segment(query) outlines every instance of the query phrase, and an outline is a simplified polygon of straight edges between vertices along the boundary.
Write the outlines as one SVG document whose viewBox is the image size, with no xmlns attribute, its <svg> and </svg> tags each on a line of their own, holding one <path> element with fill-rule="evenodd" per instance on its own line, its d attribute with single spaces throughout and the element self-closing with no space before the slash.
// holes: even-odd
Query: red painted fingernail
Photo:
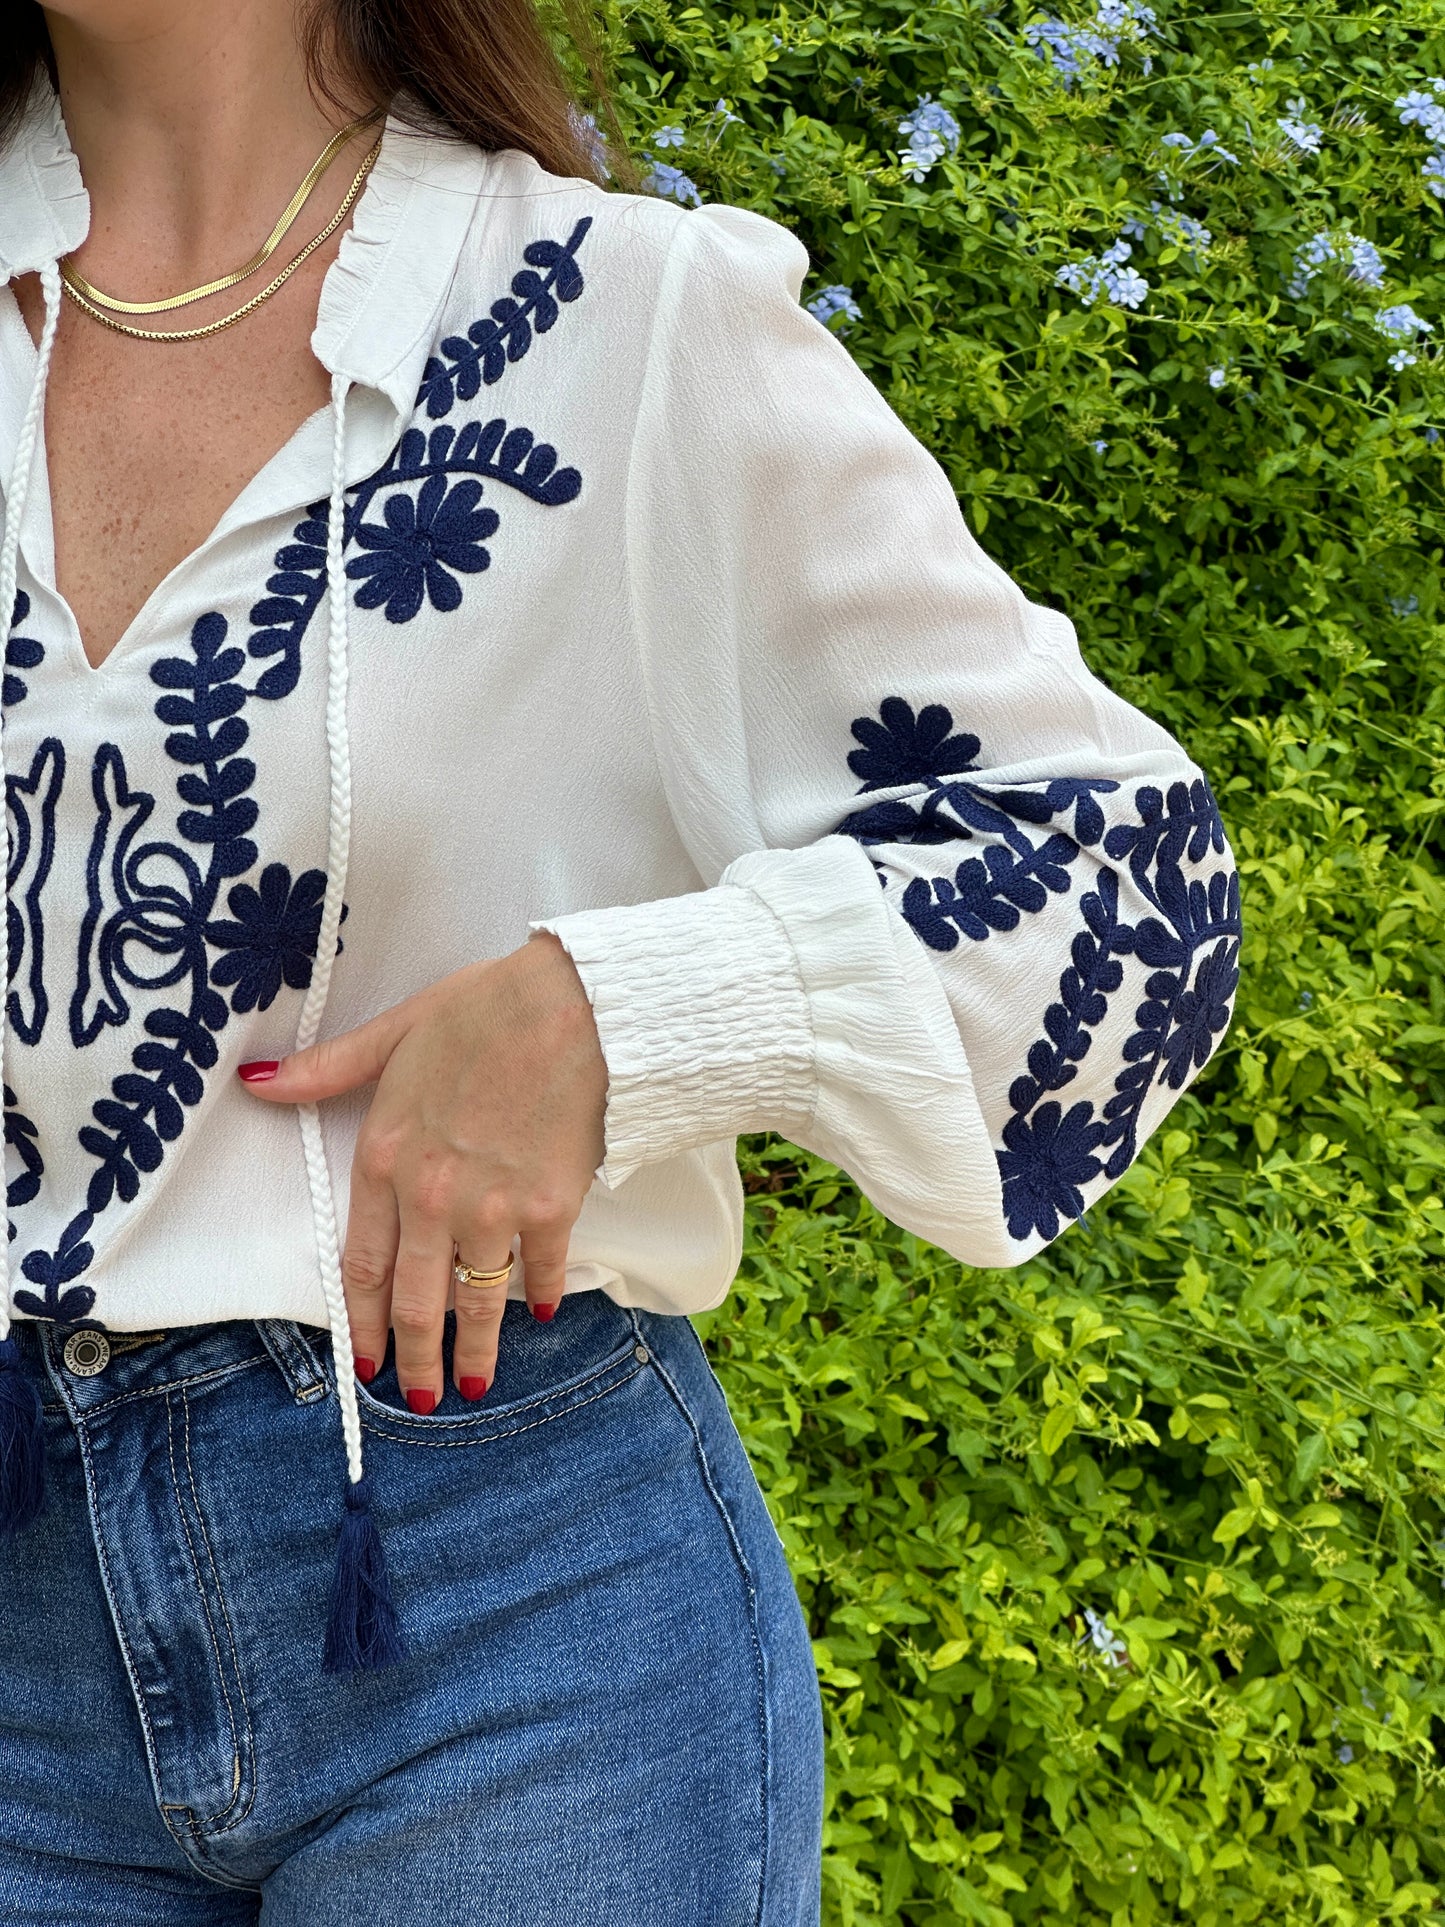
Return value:
<svg viewBox="0 0 1445 1927">
<path fill-rule="evenodd" d="M 376 1363 L 368 1358 L 358 1356 L 353 1359 L 356 1377 L 364 1384 L 369 1384 L 375 1377 L 378 1369 Z"/>
<path fill-rule="evenodd" d="M 274 1078 L 279 1067 L 279 1060 L 257 1060 L 242 1064 L 238 1068 L 238 1076 L 249 1085 L 269 1081 Z"/>
<path fill-rule="evenodd" d="M 464 1376 L 459 1379 L 459 1389 L 464 1399 L 474 1402 L 484 1397 L 488 1389 L 489 1381 L 482 1377 Z"/>
<path fill-rule="evenodd" d="M 428 1388 L 412 1388 L 406 1392 L 406 1400 L 409 1410 L 414 1414 L 421 1416 L 428 1416 L 432 1414 L 437 1404 L 437 1395 Z"/>
<path fill-rule="evenodd" d="M 531 1306 L 532 1313 L 535 1318 L 543 1322 L 549 1322 L 555 1315 L 557 1308 L 557 1302 L 547 1303 L 538 1302 Z"/>
</svg>

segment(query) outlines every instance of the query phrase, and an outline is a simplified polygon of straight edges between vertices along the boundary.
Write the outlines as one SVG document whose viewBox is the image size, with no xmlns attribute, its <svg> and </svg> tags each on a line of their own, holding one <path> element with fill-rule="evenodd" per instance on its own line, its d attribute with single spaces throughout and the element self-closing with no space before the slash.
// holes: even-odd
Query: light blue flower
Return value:
<svg viewBox="0 0 1445 1927">
<path fill-rule="evenodd" d="M 1291 116 L 1277 120 L 1277 126 L 1290 142 L 1301 152 L 1313 154 L 1321 151 L 1323 131 L 1322 125 Z"/>
<path fill-rule="evenodd" d="M 1311 990 L 1305 989 L 1300 992 L 1297 1008 L 1301 1011 L 1306 1011 L 1311 1008 L 1314 1000 Z"/>
<path fill-rule="evenodd" d="M 658 148 L 680 148 L 685 144 L 685 129 L 679 125 L 668 125 L 657 129 L 653 136 L 653 144 Z"/>
<path fill-rule="evenodd" d="M 1422 165 L 1421 172 L 1427 190 L 1439 198 L 1445 199 L 1445 148 L 1430 155 Z"/>
<path fill-rule="evenodd" d="M 1118 239 L 1099 256 L 1087 256 L 1081 261 L 1064 265 L 1056 273 L 1055 284 L 1079 295 L 1085 306 L 1091 306 L 1102 297 L 1115 305 L 1136 310 L 1148 295 L 1149 283 L 1132 266 L 1126 266 L 1132 251 L 1128 240 Z"/>
<path fill-rule="evenodd" d="M 1390 607 L 1396 618 L 1405 618 L 1417 614 L 1420 606 L 1418 596 L 1410 594 L 1403 596 L 1394 596 L 1390 598 Z"/>
<path fill-rule="evenodd" d="M 1096 1651 L 1106 1658 L 1114 1666 L 1123 1665 L 1127 1656 L 1127 1649 L 1124 1643 L 1109 1626 L 1106 1619 L 1086 1607 L 1084 1613 L 1086 1632 L 1079 1637 L 1078 1644 L 1091 1643 Z"/>
<path fill-rule="evenodd" d="M 1432 325 L 1417 314 L 1408 303 L 1400 303 L 1378 311 L 1374 318 L 1374 325 L 1378 332 L 1390 339 L 1409 341 L 1418 336 L 1433 332 Z"/>
<path fill-rule="evenodd" d="M 1387 364 L 1394 372 L 1402 372 L 1408 367 L 1415 365 L 1419 358 L 1413 353 L 1404 348 L 1400 348 L 1387 358 Z"/>
<path fill-rule="evenodd" d="M 898 132 L 908 138 L 908 147 L 898 156 L 910 179 L 920 182 L 933 165 L 946 154 L 956 153 L 960 138 L 959 124 L 947 109 L 927 95 L 919 97 L 913 109 L 899 124 Z"/>
<path fill-rule="evenodd" d="M 1158 21 L 1154 9 L 1138 0 L 1099 0 L 1091 24 L 1074 28 L 1051 14 L 1024 26 L 1025 39 L 1039 58 L 1049 61 L 1066 88 L 1083 73 L 1091 61 L 1110 68 L 1118 66 L 1123 41 L 1143 41 Z M 1151 70 L 1152 60 L 1146 52 L 1142 62 L 1145 73 Z"/>
<path fill-rule="evenodd" d="M 741 123 L 742 117 L 732 112 L 729 108 L 725 100 L 720 98 L 715 104 L 713 114 L 721 116 L 720 129 L 731 123 Z"/>
<path fill-rule="evenodd" d="M 1191 136 L 1179 131 L 1172 131 L 1163 136 L 1161 144 L 1167 147 L 1178 148 L 1191 154 L 1194 150 L 1194 142 Z"/>
<path fill-rule="evenodd" d="M 804 304 L 808 312 L 824 325 L 828 325 L 836 315 L 842 314 L 846 321 L 861 319 L 862 312 L 853 295 L 851 288 L 843 284 L 833 284 L 826 287 L 808 302 Z"/>
<path fill-rule="evenodd" d="M 1274 65 L 1272 58 L 1266 57 L 1258 61 L 1249 63 L 1246 71 L 1252 75 L 1258 76 L 1273 69 Z"/>
<path fill-rule="evenodd" d="M 1109 445 L 1106 439 L 1100 438 L 1094 440 L 1091 445 L 1095 453 L 1103 454 L 1107 452 Z"/>
<path fill-rule="evenodd" d="M 1376 246 L 1365 238 L 1346 232 L 1335 236 L 1327 230 L 1317 233 L 1295 251 L 1293 275 L 1286 288 L 1292 298 L 1301 298 L 1321 269 L 1332 264 L 1343 268 L 1347 279 L 1366 288 L 1379 290 L 1385 283 L 1385 264 Z"/>
<path fill-rule="evenodd" d="M 1225 386 L 1227 379 L 1227 371 L 1224 365 L 1213 365 L 1208 368 L 1206 372 L 1209 387 L 1213 390 L 1219 390 Z"/>
<path fill-rule="evenodd" d="M 1427 426 L 1423 433 L 1427 444 L 1433 445 L 1439 441 L 1441 437 L 1439 429 L 1433 426 Z"/>
<path fill-rule="evenodd" d="M 645 178 L 644 187 L 659 196 L 695 206 L 701 205 L 701 195 L 695 183 L 684 173 L 673 165 L 660 161 L 655 161 L 649 175 Z"/>
<path fill-rule="evenodd" d="M 1175 130 L 1162 137 L 1161 145 L 1179 150 L 1182 156 L 1189 157 L 1207 156 L 1211 160 L 1221 160 L 1233 165 L 1239 165 L 1238 156 L 1223 145 L 1217 132 L 1212 128 L 1207 128 L 1196 142 L 1190 135 Z"/>
<path fill-rule="evenodd" d="M 1414 90 L 1396 98 L 1395 103 L 1400 122 L 1404 126 L 1418 125 L 1432 142 L 1445 141 L 1445 105 L 1420 90 Z"/>
<path fill-rule="evenodd" d="M 1195 218 L 1179 210 L 1166 206 L 1155 198 L 1151 203 L 1152 210 L 1158 218 L 1157 224 L 1160 232 L 1168 241 L 1195 252 L 1206 251 L 1212 244 L 1212 232 Z"/>
<path fill-rule="evenodd" d="M 594 114 L 580 112 L 575 106 L 569 106 L 569 115 L 575 130 L 581 138 L 596 171 L 604 178 L 611 178 L 611 171 L 607 158 L 606 141 L 599 128 Z"/>
</svg>

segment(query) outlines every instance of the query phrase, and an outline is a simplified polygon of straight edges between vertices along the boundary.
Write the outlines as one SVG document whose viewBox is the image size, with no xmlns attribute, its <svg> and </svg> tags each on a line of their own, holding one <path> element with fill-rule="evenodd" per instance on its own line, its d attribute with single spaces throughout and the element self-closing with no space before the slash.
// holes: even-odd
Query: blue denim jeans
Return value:
<svg viewBox="0 0 1445 1927">
<path fill-rule="evenodd" d="M 62 1331 L 22 1326 L 23 1354 L 44 1395 L 50 1495 L 39 1521 L 0 1546 L 0 1920 L 8 1927 L 339 1927 L 352 1922 L 537 1927 L 815 1927 L 819 1909 L 822 1729 L 810 1643 L 784 1557 L 721 1393 L 688 1320 L 630 1312 L 589 1291 L 567 1297 L 550 1325 L 508 1304 L 494 1389 L 475 1407 L 449 1394 L 429 1419 L 404 1410 L 390 1362 L 363 1398 L 367 1467 L 408 1653 L 393 1669 L 334 1677 L 319 1662 L 345 1470 L 327 1340 L 294 1324 L 230 1324 L 115 1340 L 105 1368 L 84 1377 L 66 1366 Z"/>
</svg>

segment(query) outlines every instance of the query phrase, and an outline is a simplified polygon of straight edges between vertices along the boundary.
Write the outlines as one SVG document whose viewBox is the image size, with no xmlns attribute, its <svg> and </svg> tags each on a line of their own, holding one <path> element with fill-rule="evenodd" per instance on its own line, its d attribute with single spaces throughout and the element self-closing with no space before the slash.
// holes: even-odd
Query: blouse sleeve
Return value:
<svg viewBox="0 0 1445 1927">
<path fill-rule="evenodd" d="M 972 1265 L 1013 1265 L 1040 1249 L 1118 1177 L 1217 1045 L 1231 1016 L 1240 932 L 1237 879 L 1210 785 L 1170 735 L 1090 675 L 1067 617 L 1029 601 L 969 533 L 946 475 L 827 329 L 798 304 L 808 254 L 781 225 L 739 208 L 711 205 L 679 217 L 664 275 L 629 471 L 629 577 L 654 739 L 670 810 L 706 888 L 679 897 L 568 913 L 529 925 L 560 937 L 588 990 L 609 1074 L 601 1183 L 616 1189 L 639 1166 L 721 1138 L 769 1128 L 840 1165 L 893 1221 Z"/>
</svg>

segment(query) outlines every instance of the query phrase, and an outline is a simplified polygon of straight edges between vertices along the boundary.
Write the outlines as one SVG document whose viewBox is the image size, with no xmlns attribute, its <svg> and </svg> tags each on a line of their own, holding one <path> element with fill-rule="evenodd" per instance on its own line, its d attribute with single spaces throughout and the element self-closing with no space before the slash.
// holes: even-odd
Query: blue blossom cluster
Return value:
<svg viewBox="0 0 1445 1927">
<path fill-rule="evenodd" d="M 666 125 L 656 130 L 653 136 L 653 145 L 658 148 L 681 148 L 685 141 L 685 129 L 680 125 Z"/>
<path fill-rule="evenodd" d="M 1428 191 L 1445 200 L 1445 103 L 1434 96 L 1445 96 L 1445 77 L 1433 77 L 1428 84 L 1434 91 L 1433 95 L 1420 90 L 1411 90 L 1395 99 L 1401 125 L 1417 125 L 1432 144 L 1432 151 L 1421 166 L 1421 173 Z"/>
<path fill-rule="evenodd" d="M 830 284 L 805 304 L 807 311 L 826 326 L 835 315 L 842 314 L 846 320 L 861 320 L 861 309 L 853 296 L 851 288 L 842 284 Z"/>
<path fill-rule="evenodd" d="M 1405 618 L 1418 614 L 1420 606 L 1418 596 L 1413 594 L 1402 596 L 1391 596 L 1390 601 L 1391 612 L 1398 618 Z"/>
<path fill-rule="evenodd" d="M 1130 260 L 1132 250 L 1128 241 L 1120 238 L 1099 256 L 1088 256 L 1079 262 L 1067 264 L 1058 270 L 1054 283 L 1079 295 L 1085 306 L 1091 306 L 1102 297 L 1114 305 L 1129 309 L 1137 309 L 1148 295 L 1150 285 L 1136 269 L 1123 265 Z"/>
<path fill-rule="evenodd" d="M 1398 372 L 1415 363 L 1419 357 L 1411 349 L 1417 338 L 1432 332 L 1432 325 L 1417 314 L 1409 304 L 1401 303 L 1380 310 L 1374 318 L 1374 326 L 1381 335 L 1400 344 L 1389 358 L 1389 367 Z"/>
<path fill-rule="evenodd" d="M 1222 144 L 1216 130 L 1208 127 L 1197 141 L 1182 131 L 1173 131 L 1163 136 L 1161 144 L 1167 148 L 1178 150 L 1182 157 L 1189 158 L 1204 155 L 1211 159 L 1221 160 L 1233 165 L 1239 165 L 1238 156 Z"/>
<path fill-rule="evenodd" d="M 1067 88 L 1093 61 L 1107 67 L 1117 67 L 1124 40 L 1143 40 L 1156 23 L 1155 9 L 1137 0 L 1099 0 L 1092 20 L 1087 26 L 1075 27 L 1050 14 L 1024 27 L 1025 38 L 1040 59 L 1048 60 Z M 1145 52 L 1142 62 L 1144 72 L 1151 72 L 1152 58 Z"/>
<path fill-rule="evenodd" d="M 1292 277 L 1287 285 L 1287 291 L 1294 300 L 1301 298 L 1321 270 L 1330 265 L 1342 267 L 1348 280 L 1369 289 L 1378 290 L 1384 286 L 1386 267 L 1374 243 L 1348 232 L 1335 235 L 1322 230 L 1296 250 Z"/>
<path fill-rule="evenodd" d="M 1307 120 L 1308 104 L 1302 97 L 1294 97 L 1286 102 L 1287 116 L 1277 119 L 1278 128 L 1299 152 L 1313 154 L 1321 151 L 1323 128 L 1321 124 Z"/>
<path fill-rule="evenodd" d="M 1156 216 L 1159 232 L 1169 242 L 1197 253 L 1205 251 L 1212 245 L 1212 232 L 1194 217 L 1166 205 L 1156 199 L 1151 202 L 1151 207 Z"/>
<path fill-rule="evenodd" d="M 1106 1619 L 1087 1607 L 1083 1610 L 1087 1630 L 1078 1640 L 1079 1645 L 1090 1644 L 1115 1667 L 1126 1663 L 1127 1649 L 1124 1643 L 1109 1626 Z"/>
<path fill-rule="evenodd" d="M 655 160 L 643 184 L 647 190 L 662 197 L 673 199 L 684 205 L 701 206 L 701 194 L 693 180 L 673 164 Z"/>
<path fill-rule="evenodd" d="M 946 154 L 956 154 L 960 138 L 960 129 L 957 120 L 947 109 L 926 94 L 919 98 L 910 114 L 899 123 L 898 132 L 907 138 L 907 146 L 898 156 L 909 177 L 916 182 L 923 180 L 931 167 Z"/>
<path fill-rule="evenodd" d="M 608 162 L 606 143 L 593 113 L 582 113 L 572 104 L 569 108 L 569 116 L 575 131 L 580 137 L 597 172 L 604 178 L 611 178 L 611 170 Z"/>
</svg>

